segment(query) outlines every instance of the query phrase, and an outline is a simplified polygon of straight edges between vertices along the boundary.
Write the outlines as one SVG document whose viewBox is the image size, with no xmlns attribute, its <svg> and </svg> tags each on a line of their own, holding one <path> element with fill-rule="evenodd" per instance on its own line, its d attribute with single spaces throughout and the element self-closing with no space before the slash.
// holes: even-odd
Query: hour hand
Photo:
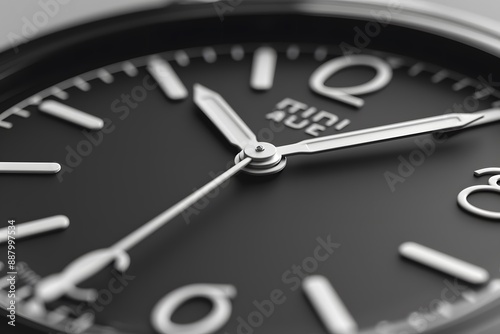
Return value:
<svg viewBox="0 0 500 334">
<path fill-rule="evenodd" d="M 199 84 L 194 84 L 194 101 L 196 104 L 224 135 L 232 144 L 243 150 L 247 145 L 257 143 L 256 135 L 251 130 L 224 99 L 221 95 Z"/>
</svg>

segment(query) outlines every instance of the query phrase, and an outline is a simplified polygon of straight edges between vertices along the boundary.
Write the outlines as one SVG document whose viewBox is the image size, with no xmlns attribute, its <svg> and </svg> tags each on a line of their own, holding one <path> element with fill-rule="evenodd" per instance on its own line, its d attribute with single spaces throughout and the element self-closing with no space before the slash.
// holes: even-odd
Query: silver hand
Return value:
<svg viewBox="0 0 500 334">
<path fill-rule="evenodd" d="M 119 241 L 109 248 L 97 250 L 86 254 L 80 257 L 68 265 L 61 273 L 52 275 L 45 278 L 36 285 L 35 290 L 35 300 L 39 302 L 51 302 L 56 300 L 65 295 L 69 296 L 76 299 L 87 300 L 92 300 L 97 296 L 94 290 L 84 290 L 77 287 L 77 285 L 96 274 L 111 263 L 115 262 L 115 268 L 123 273 L 129 266 L 130 260 L 127 251 L 145 239 L 199 200 L 236 174 L 251 162 L 251 158 L 246 158 L 231 168 L 221 175 L 170 208 L 138 229 Z"/>
<path fill-rule="evenodd" d="M 243 149 L 249 144 L 257 143 L 256 135 L 251 130 L 223 98 L 217 93 L 199 84 L 194 84 L 194 100 L 197 106 L 201 109 L 232 144 L 242 149 Z"/>
<path fill-rule="evenodd" d="M 394 124 L 341 134 L 323 137 L 309 140 L 305 140 L 294 144 L 282 146 L 277 148 L 278 153 L 284 156 L 299 154 L 306 154 L 327 151 L 356 146 L 413 136 L 435 132 L 460 129 L 484 117 L 482 114 L 471 114 L 455 113 L 412 121 Z"/>
<path fill-rule="evenodd" d="M 475 112 L 470 115 L 473 115 L 481 116 L 483 117 L 478 120 L 471 123 L 470 123 L 462 128 L 458 129 L 460 130 L 483 125 L 500 121 L 500 108 L 493 108 L 495 109 L 491 109 Z"/>
</svg>

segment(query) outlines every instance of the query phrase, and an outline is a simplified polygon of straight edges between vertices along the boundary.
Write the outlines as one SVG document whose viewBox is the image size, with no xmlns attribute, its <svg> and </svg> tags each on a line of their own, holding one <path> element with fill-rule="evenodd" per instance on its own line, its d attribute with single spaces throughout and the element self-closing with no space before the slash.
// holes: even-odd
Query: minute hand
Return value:
<svg viewBox="0 0 500 334">
<path fill-rule="evenodd" d="M 319 152 L 334 150 L 380 142 L 401 138 L 441 131 L 455 130 L 466 126 L 482 118 L 484 115 L 479 115 L 459 113 L 453 113 L 444 115 L 406 122 L 399 123 L 341 134 L 322 137 L 315 139 L 305 140 L 294 144 L 278 147 L 278 153 L 284 156 L 299 154 L 309 154 Z"/>
</svg>

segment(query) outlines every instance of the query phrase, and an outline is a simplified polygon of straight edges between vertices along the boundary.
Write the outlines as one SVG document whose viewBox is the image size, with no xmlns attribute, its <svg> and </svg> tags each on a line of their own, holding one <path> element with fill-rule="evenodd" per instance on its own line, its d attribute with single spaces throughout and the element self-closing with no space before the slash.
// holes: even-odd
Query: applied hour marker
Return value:
<svg viewBox="0 0 500 334">
<path fill-rule="evenodd" d="M 304 292 L 308 298 L 321 319 L 324 325 L 330 334 L 354 334 L 358 333 L 358 327 L 355 321 L 345 306 L 337 293 L 328 280 L 322 276 L 311 276 L 304 279 L 302 287 Z"/>
<path fill-rule="evenodd" d="M 51 163 L 29 162 L 0 162 L 0 174 L 56 174 L 61 170 L 61 166 L 57 163 Z"/>
<path fill-rule="evenodd" d="M 68 228 L 70 224 L 68 217 L 61 215 L 46 218 L 21 224 L 15 225 L 15 234 L 16 240 L 55 231 L 64 230 Z M 3 227 L 0 231 L 0 244 L 6 243 L 8 239 L 7 234 L 8 229 Z"/>
<path fill-rule="evenodd" d="M 188 91 L 171 66 L 167 61 L 159 57 L 152 57 L 149 62 L 147 66 L 148 70 L 158 83 L 163 91 L 167 96 L 169 98 L 173 100 L 181 100 L 187 98 L 189 95 Z"/>
<path fill-rule="evenodd" d="M 174 57 L 178 65 L 184 67 L 188 66 L 190 64 L 190 60 L 189 56 L 185 51 L 181 50 L 180 50 L 176 52 L 175 51 Z"/>
<path fill-rule="evenodd" d="M 62 100 L 64 100 L 68 99 L 69 96 L 67 92 L 64 91 L 57 87 L 55 87 L 51 89 L 51 91 L 52 95 Z"/>
<path fill-rule="evenodd" d="M 89 91 L 91 88 L 90 84 L 81 78 L 79 77 L 78 77 L 74 79 L 74 85 L 81 90 L 87 92 L 85 91 Z"/>
<path fill-rule="evenodd" d="M 37 105 L 41 103 L 42 99 L 42 97 L 38 95 L 36 95 L 34 96 L 29 99 L 29 103 L 33 105 Z"/>
<path fill-rule="evenodd" d="M 208 47 L 204 49 L 203 48 L 202 55 L 204 59 L 207 63 L 215 63 L 217 60 L 217 55 L 216 51 L 212 48 L 210 47 Z"/>
<path fill-rule="evenodd" d="M 127 61 L 122 64 L 123 71 L 129 76 L 132 77 L 134 77 L 138 75 L 138 70 L 135 65 L 131 62 Z"/>
<path fill-rule="evenodd" d="M 0 290 L 2 290 L 9 286 L 9 281 L 6 279 L 9 279 L 9 276 L 5 276 L 5 277 L 0 278 Z"/>
<path fill-rule="evenodd" d="M 472 284 L 484 284 L 489 280 L 490 276 L 488 272 L 484 269 L 474 265 L 435 250 L 413 242 L 408 242 L 401 245 L 399 249 L 400 255 L 404 257 L 424 265 Z"/>
<path fill-rule="evenodd" d="M 468 302 L 468 303 L 473 304 L 477 303 L 478 299 L 477 294 L 473 291 L 466 291 L 462 293 L 462 298 Z"/>
<path fill-rule="evenodd" d="M 472 83 L 471 79 L 465 78 L 464 78 L 453 85 L 452 88 L 455 91 L 459 91 L 467 87 L 472 85 Z"/>
<path fill-rule="evenodd" d="M 481 99 L 485 98 L 490 95 L 494 92 L 492 88 L 488 87 L 484 88 L 483 89 L 476 92 L 473 97 L 475 99 Z"/>
<path fill-rule="evenodd" d="M 113 75 L 110 73 L 105 69 L 99 69 L 97 72 L 97 76 L 105 83 L 109 84 L 113 83 L 114 79 Z"/>
<path fill-rule="evenodd" d="M 300 55 L 300 48 L 296 45 L 291 45 L 287 50 L 286 54 L 287 54 L 288 59 L 293 60 L 297 60 Z"/>
<path fill-rule="evenodd" d="M 43 101 L 38 110 L 50 115 L 61 119 L 74 124 L 81 126 L 90 130 L 101 130 L 104 126 L 104 122 L 102 119 L 66 105 L 56 101 L 51 100 Z"/>
<path fill-rule="evenodd" d="M 418 64 L 413 65 L 409 70 L 408 74 L 413 77 L 417 76 L 418 75 L 424 70 L 425 66 L 425 65 L 421 63 L 416 63 Z"/>
<path fill-rule="evenodd" d="M 9 122 L 1 121 L 0 122 L 0 127 L 7 129 L 11 129 L 13 126 L 13 124 Z"/>
<path fill-rule="evenodd" d="M 442 70 L 436 73 L 436 74 L 432 76 L 431 81 L 436 84 L 439 83 L 445 79 L 449 77 L 450 74 L 446 70 Z"/>
<path fill-rule="evenodd" d="M 240 61 L 244 59 L 245 53 L 245 52 L 242 46 L 240 45 L 236 45 L 231 48 L 231 55 L 234 61 Z"/>
<path fill-rule="evenodd" d="M 387 63 L 394 69 L 398 69 L 402 67 L 404 64 L 404 60 L 400 58 L 396 57 L 390 57 L 386 59 Z"/>
<path fill-rule="evenodd" d="M 316 61 L 324 61 L 328 55 L 328 51 L 326 47 L 319 47 L 315 50 L 314 57 Z"/>
<path fill-rule="evenodd" d="M 16 107 L 14 108 L 13 109 L 13 115 L 15 115 L 24 118 L 29 118 L 31 114 L 30 113 L 30 112 Z"/>
<path fill-rule="evenodd" d="M 257 90 L 270 90 L 274 84 L 275 70 L 276 72 L 277 55 L 276 51 L 270 47 L 261 47 L 255 51 L 254 55 L 252 71 L 251 78 L 251 87 Z"/>
</svg>

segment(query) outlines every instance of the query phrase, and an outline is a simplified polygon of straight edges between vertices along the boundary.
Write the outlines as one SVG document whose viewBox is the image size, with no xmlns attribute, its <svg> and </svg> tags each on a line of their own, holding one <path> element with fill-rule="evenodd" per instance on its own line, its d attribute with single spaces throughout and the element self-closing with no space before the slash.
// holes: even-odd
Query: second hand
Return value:
<svg viewBox="0 0 500 334">
<path fill-rule="evenodd" d="M 80 257 L 68 265 L 61 273 L 52 275 L 45 278 L 38 283 L 35 289 L 35 299 L 46 303 L 54 301 L 65 295 L 80 300 L 93 300 L 96 294 L 94 290 L 85 290 L 77 287 L 78 284 L 93 276 L 103 269 L 112 262 L 115 262 L 115 266 L 119 271 L 123 272 L 130 266 L 130 258 L 126 252 L 148 237 L 152 234 L 223 183 L 239 172 L 251 162 L 252 158 L 246 158 L 207 184 L 148 222 L 110 247 L 90 252 Z"/>
</svg>

